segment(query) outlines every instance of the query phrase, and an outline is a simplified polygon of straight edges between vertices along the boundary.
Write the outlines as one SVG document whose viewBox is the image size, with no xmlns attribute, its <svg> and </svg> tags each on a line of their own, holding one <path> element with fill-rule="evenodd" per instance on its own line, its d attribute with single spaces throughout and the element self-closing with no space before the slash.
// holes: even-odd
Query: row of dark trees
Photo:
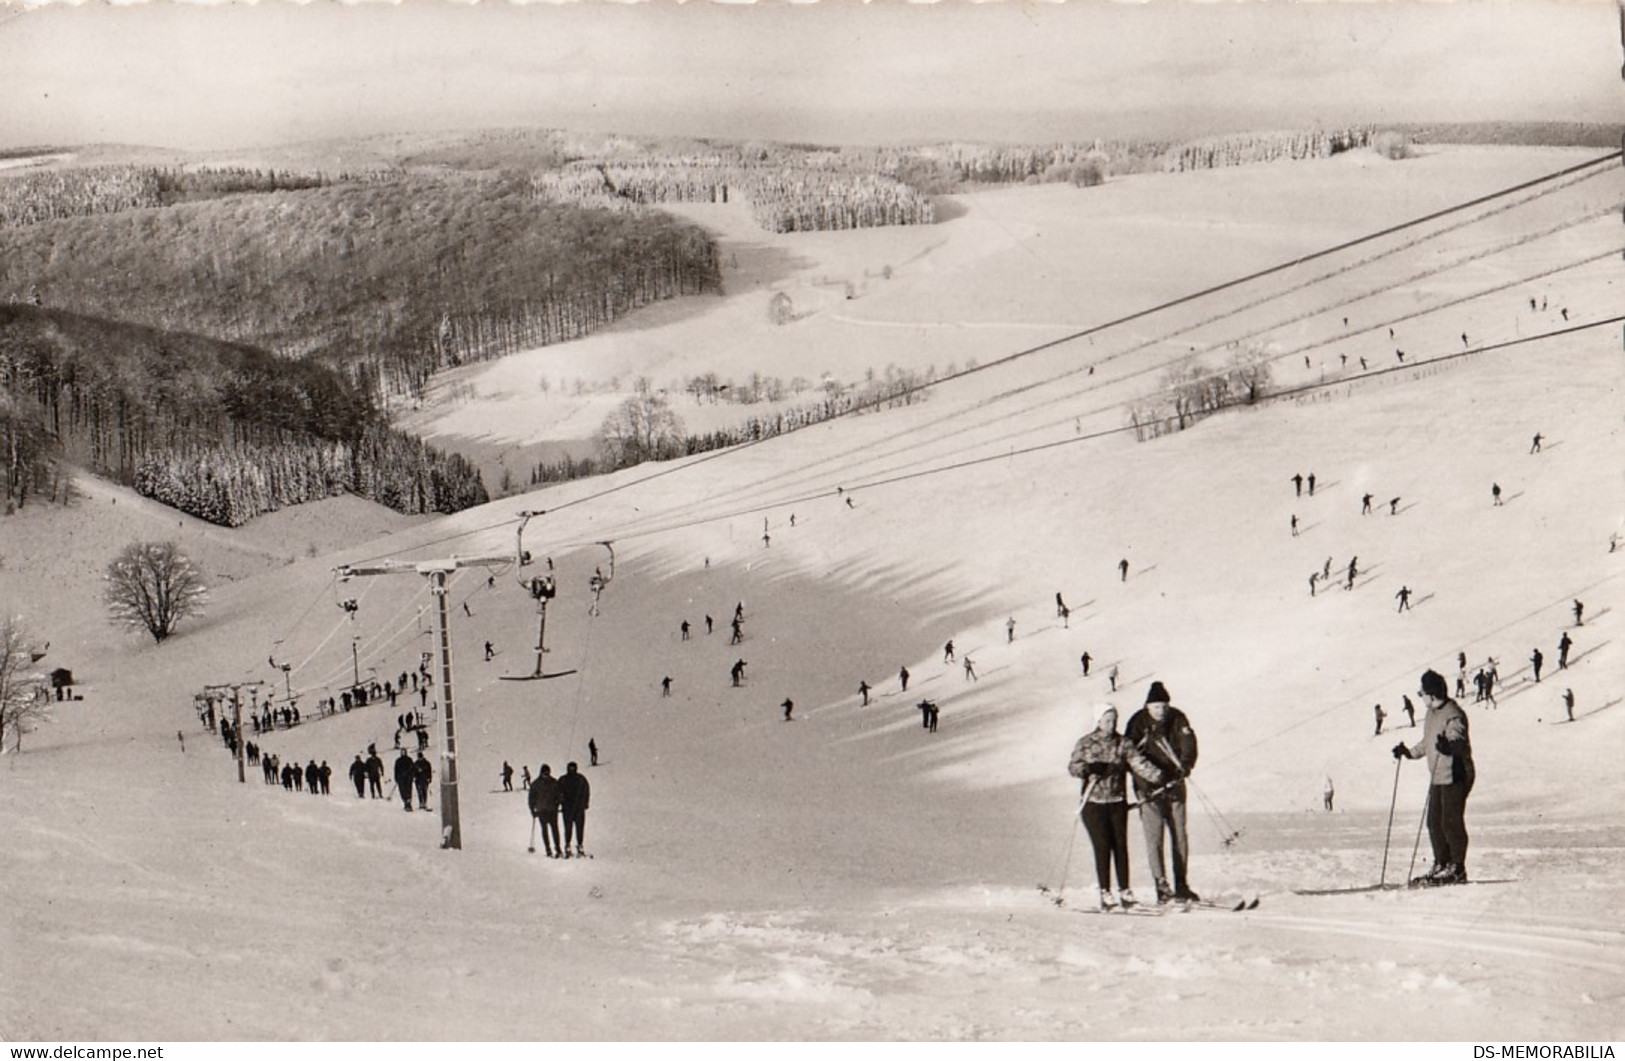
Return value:
<svg viewBox="0 0 1625 1061">
<path fill-rule="evenodd" d="M 538 202 L 524 180 L 457 178 L 339 184 L 305 191 L 248 195 L 0 230 L 0 301 L 38 297 L 43 304 L 164 329 L 202 333 L 340 367 L 372 394 L 413 393 L 438 369 L 584 335 L 653 300 L 720 289 L 720 270 L 715 244 L 701 229 L 653 211 L 618 214 Z"/>
<path fill-rule="evenodd" d="M 763 229 L 774 232 L 825 231 L 909 224 L 930 224 L 934 219 L 934 206 L 928 197 L 894 177 L 846 166 L 777 165 L 763 162 L 732 162 L 716 157 L 575 163 L 559 170 L 533 174 L 529 182 L 534 193 L 546 201 L 624 210 L 631 204 L 647 206 L 678 202 L 729 202 L 731 196 L 747 199 L 753 218 Z"/>
<path fill-rule="evenodd" d="M 282 359 L 256 348 L 28 306 L 0 304 L 0 444 L 5 445 L 7 504 L 17 507 L 59 476 L 58 460 L 82 466 L 208 521 L 234 526 L 262 512 L 347 490 L 407 513 L 455 511 L 488 500 L 480 475 L 465 459 L 440 452 L 388 426 L 368 397 L 340 373 L 319 363 Z"/>
<path fill-rule="evenodd" d="M 1370 145 L 1375 132 L 1370 126 L 1344 129 L 1240 134 L 1204 140 L 1183 145 L 1166 154 L 1165 169 L 1175 172 L 1277 161 L 1323 158 Z"/>
<path fill-rule="evenodd" d="M 1170 367 L 1165 374 L 1158 392 L 1131 403 L 1128 413 L 1130 424 L 1138 441 L 1146 441 L 1184 429 L 1226 408 L 1258 402 L 1273 393 L 1273 376 L 1270 355 L 1261 347 L 1231 349 L 1229 363 L 1219 368 L 1208 367 L 1199 361 L 1186 361 Z"/>
<path fill-rule="evenodd" d="M 599 451 L 596 457 L 566 455 L 554 461 L 538 463 L 531 471 L 529 481 L 532 486 L 593 476 L 653 460 L 669 460 L 770 438 L 858 411 L 872 411 L 920 402 L 930 394 L 920 389 L 934 380 L 934 375 L 889 366 L 883 376 L 873 376 L 860 385 L 848 388 L 828 383 L 821 400 L 783 408 L 748 418 L 740 423 L 698 434 L 684 433 L 682 420 L 671 408 L 665 395 L 645 392 L 629 398 L 607 417 L 599 433 Z"/>
<path fill-rule="evenodd" d="M 393 179 L 399 175 L 391 171 L 334 174 L 240 167 L 197 168 L 103 165 L 32 171 L 0 181 L 0 229 L 69 218 L 172 205 L 177 203 L 235 195 L 315 188 L 341 181 Z"/>
</svg>

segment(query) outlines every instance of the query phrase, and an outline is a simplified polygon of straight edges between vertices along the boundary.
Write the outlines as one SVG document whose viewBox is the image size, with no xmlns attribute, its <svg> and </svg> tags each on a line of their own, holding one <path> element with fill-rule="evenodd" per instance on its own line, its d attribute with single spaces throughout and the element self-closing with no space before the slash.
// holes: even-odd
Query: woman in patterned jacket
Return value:
<svg viewBox="0 0 1625 1061">
<path fill-rule="evenodd" d="M 1114 704 L 1103 702 L 1093 707 L 1095 729 L 1081 737 L 1073 749 L 1068 773 L 1083 780 L 1083 796 L 1080 815 L 1093 847 L 1101 909 L 1130 908 L 1136 901 L 1130 888 L 1125 777 L 1130 771 L 1153 788 L 1162 781 L 1162 771 L 1117 732 L 1118 712 Z M 1120 891 L 1114 894 L 1111 889 L 1111 868 L 1114 863 Z"/>
</svg>

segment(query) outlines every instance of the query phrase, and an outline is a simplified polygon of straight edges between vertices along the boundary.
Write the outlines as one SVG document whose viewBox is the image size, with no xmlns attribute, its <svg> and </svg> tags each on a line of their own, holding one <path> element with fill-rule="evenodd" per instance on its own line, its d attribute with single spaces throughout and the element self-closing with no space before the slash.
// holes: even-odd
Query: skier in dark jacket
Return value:
<svg viewBox="0 0 1625 1061">
<path fill-rule="evenodd" d="M 1154 877 L 1158 903 L 1196 901 L 1199 897 L 1188 886 L 1189 838 L 1187 828 L 1187 787 L 1183 779 L 1191 773 L 1197 761 L 1198 741 L 1186 715 L 1171 704 L 1168 692 L 1160 681 L 1152 682 L 1145 705 L 1130 718 L 1124 730 L 1125 739 L 1160 770 L 1167 780 L 1160 788 L 1143 782 L 1136 775 L 1135 786 L 1150 867 Z M 1164 833 L 1171 847 L 1172 887 L 1164 857 Z"/>
<path fill-rule="evenodd" d="M 397 791 L 403 801 L 403 809 L 409 812 L 413 809 L 411 803 L 414 772 L 413 763 L 407 752 L 402 749 L 393 766 L 393 774 Z"/>
<path fill-rule="evenodd" d="M 539 822 L 545 851 L 549 858 L 563 857 L 563 846 L 560 840 L 558 818 L 560 806 L 559 781 L 552 776 L 550 765 L 544 763 L 539 768 L 539 773 L 529 789 L 529 807 L 533 816 Z"/>
<path fill-rule="evenodd" d="M 557 782 L 557 791 L 564 821 L 562 850 L 565 858 L 570 857 L 570 847 L 573 835 L 576 857 L 585 857 L 584 844 L 585 815 L 590 803 L 590 785 L 586 777 L 578 772 L 578 764 L 573 761 L 567 764 L 566 772 Z"/>
<path fill-rule="evenodd" d="M 1466 713 L 1449 696 L 1445 678 L 1431 669 L 1422 675 L 1419 693 L 1428 706 L 1422 739 L 1414 745 L 1396 744 L 1393 749 L 1394 758 L 1426 758 L 1431 777 L 1425 818 L 1434 857 L 1432 869 L 1413 883 L 1433 885 L 1466 883 L 1468 879 L 1465 863 L 1469 840 L 1464 820 L 1465 804 L 1475 779 Z"/>
<path fill-rule="evenodd" d="M 370 794 L 372 798 L 383 798 L 382 784 L 383 764 L 381 759 L 374 750 L 370 750 L 366 763 L 366 771 Z"/>
<path fill-rule="evenodd" d="M 417 753 L 417 760 L 412 764 L 413 770 L 413 780 L 416 787 L 419 809 L 426 810 L 428 790 L 433 774 L 433 768 L 420 749 Z"/>
<path fill-rule="evenodd" d="M 1069 774 L 1084 781 L 1080 816 L 1093 848 L 1101 908 L 1131 907 L 1136 901 L 1130 889 L 1126 794 L 1123 775 L 1130 771 L 1155 786 L 1163 780 L 1160 770 L 1118 733 L 1116 705 L 1104 702 L 1094 706 L 1094 728 L 1076 742 L 1069 764 Z M 1114 866 L 1120 891 L 1114 894 L 1109 887 Z"/>
<path fill-rule="evenodd" d="M 349 775 L 355 787 L 358 798 L 364 798 L 366 793 L 367 768 L 361 756 L 357 754 L 352 765 L 349 769 Z"/>
</svg>

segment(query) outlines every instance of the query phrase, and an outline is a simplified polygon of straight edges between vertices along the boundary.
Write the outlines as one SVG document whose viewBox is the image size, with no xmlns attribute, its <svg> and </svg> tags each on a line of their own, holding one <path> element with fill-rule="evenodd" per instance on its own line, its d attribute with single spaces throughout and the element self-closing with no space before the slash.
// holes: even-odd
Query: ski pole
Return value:
<svg viewBox="0 0 1625 1061">
<path fill-rule="evenodd" d="M 535 840 L 537 823 L 538 819 L 534 816 L 531 817 L 531 828 L 529 844 L 527 849 L 529 853 L 535 853 Z"/>
<path fill-rule="evenodd" d="M 1059 888 L 1057 895 L 1056 905 L 1061 906 L 1064 899 L 1064 891 L 1070 867 L 1070 860 L 1077 834 L 1077 830 L 1082 827 L 1081 814 L 1096 780 L 1096 775 L 1090 774 L 1085 781 L 1081 793 L 1078 813 L 1073 816 L 1075 825 L 1069 832 L 1068 845 Z"/>
<path fill-rule="evenodd" d="M 1400 772 L 1403 760 L 1396 757 L 1395 761 L 1396 765 L 1393 789 L 1391 799 L 1390 812 L 1385 836 L 1381 875 L 1378 887 L 1385 887 L 1386 877 L 1386 869 L 1395 809 L 1397 802 L 1397 790 L 1399 782 Z"/>
<path fill-rule="evenodd" d="M 1431 800 L 1432 785 L 1430 783 L 1424 805 L 1421 819 L 1419 823 L 1410 866 L 1407 872 L 1407 883 L 1413 878 L 1416 856 L 1419 849 L 1421 832 L 1428 816 Z"/>
</svg>

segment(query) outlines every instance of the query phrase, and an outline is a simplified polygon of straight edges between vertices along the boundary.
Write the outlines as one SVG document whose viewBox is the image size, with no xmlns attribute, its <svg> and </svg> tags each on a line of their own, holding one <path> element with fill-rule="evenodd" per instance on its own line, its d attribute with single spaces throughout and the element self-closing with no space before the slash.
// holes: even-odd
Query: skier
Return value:
<svg viewBox="0 0 1625 1061">
<path fill-rule="evenodd" d="M 1375 727 L 1374 736 L 1381 735 L 1384 721 L 1386 717 L 1380 703 L 1374 705 Z"/>
<path fill-rule="evenodd" d="M 1323 792 L 1323 798 L 1324 808 L 1327 813 L 1333 812 L 1333 807 L 1335 792 L 1332 779 L 1327 775 Z"/>
<path fill-rule="evenodd" d="M 1076 742 L 1069 763 L 1069 774 L 1083 781 L 1080 817 L 1093 847 L 1100 909 L 1130 908 L 1137 903 L 1130 888 L 1126 794 L 1123 775 L 1130 771 L 1154 786 L 1162 781 L 1162 773 L 1116 730 L 1118 711 L 1110 702 L 1101 702 L 1093 708 L 1094 728 Z M 1111 874 L 1114 867 L 1119 890 L 1111 890 Z"/>
<path fill-rule="evenodd" d="M 1574 599 L 1572 609 L 1576 626 L 1583 626 L 1583 617 L 1584 605 L 1582 601 Z"/>
<path fill-rule="evenodd" d="M 954 662 L 955 658 L 954 644 L 951 638 L 946 643 L 944 647 L 944 654 L 943 661 L 945 665 L 949 663 Z"/>
<path fill-rule="evenodd" d="M 528 765 L 522 765 L 521 770 L 521 788 L 528 793 L 531 786 L 532 781 Z"/>
<path fill-rule="evenodd" d="M 1062 593 L 1058 591 L 1055 595 L 1057 617 L 1064 617 L 1070 612 L 1063 600 Z"/>
<path fill-rule="evenodd" d="M 713 632 L 714 622 L 713 617 L 708 614 L 705 617 L 705 622 L 708 636 Z"/>
<path fill-rule="evenodd" d="M 977 681 L 979 680 L 974 670 L 972 658 L 967 654 L 963 660 L 963 667 L 965 680 Z"/>
<path fill-rule="evenodd" d="M 1535 683 L 1539 683 L 1541 669 L 1545 658 L 1537 646 L 1533 651 L 1530 660 L 1533 671 Z"/>
<path fill-rule="evenodd" d="M 177 737 L 181 751 L 184 755 L 185 752 L 184 735 L 182 731 L 177 730 Z"/>
<path fill-rule="evenodd" d="M 1499 507 L 1503 505 L 1502 494 L 1502 490 L 1498 483 L 1492 483 L 1492 507 Z"/>
<path fill-rule="evenodd" d="M 484 643 L 484 657 L 485 661 L 490 661 L 494 655 L 494 648 L 492 642 L 487 639 Z"/>
<path fill-rule="evenodd" d="M 1353 556 L 1350 561 L 1347 568 L 1347 580 L 1344 587 L 1346 591 L 1352 589 L 1357 577 L 1358 569 L 1358 556 Z"/>
<path fill-rule="evenodd" d="M 1070 628 L 1070 608 L 1063 607 L 1060 613 L 1060 616 L 1063 620 L 1063 626 L 1066 630 Z"/>
<path fill-rule="evenodd" d="M 929 720 L 932 703 L 929 699 L 921 701 L 916 707 L 921 711 L 922 719 L 922 729 L 929 729 Z"/>
<path fill-rule="evenodd" d="M 402 749 L 394 764 L 393 771 L 396 788 L 403 801 L 403 809 L 409 813 L 412 809 L 411 801 L 414 773 L 414 765 L 406 750 Z"/>
<path fill-rule="evenodd" d="M 417 789 L 418 806 L 419 810 L 427 810 L 427 798 L 429 786 L 433 775 L 433 769 L 431 764 L 420 749 L 413 767 L 413 780 Z"/>
<path fill-rule="evenodd" d="M 1408 609 L 1411 592 L 1407 586 L 1402 585 L 1401 589 L 1396 593 L 1396 597 L 1399 601 L 1399 605 L 1397 611 L 1401 613 Z"/>
<path fill-rule="evenodd" d="M 730 673 L 733 687 L 739 687 L 747 663 L 742 659 L 738 659 L 735 664 L 731 667 Z"/>
<path fill-rule="evenodd" d="M 1543 436 L 1538 432 L 1533 437 L 1530 454 L 1540 453 L 1541 449 L 1541 444 Z"/>
<path fill-rule="evenodd" d="M 742 643 L 742 620 L 736 616 L 731 623 L 731 635 L 728 643 L 731 645 Z"/>
<path fill-rule="evenodd" d="M 326 795 L 330 794 L 330 782 L 332 769 L 324 758 L 319 767 L 319 777 L 321 794 Z"/>
<path fill-rule="evenodd" d="M 594 739 L 589 738 L 588 746 L 589 754 L 589 766 L 598 766 L 598 748 Z"/>
<path fill-rule="evenodd" d="M 1369 514 L 1371 510 L 1371 502 L 1374 496 L 1368 492 L 1362 496 L 1362 504 L 1361 515 Z"/>
<path fill-rule="evenodd" d="M 380 799 L 384 798 L 382 789 L 383 763 L 381 759 L 377 754 L 375 748 L 370 748 L 366 764 L 367 778 L 370 798 Z"/>
<path fill-rule="evenodd" d="M 670 676 L 666 676 L 661 680 L 662 698 L 669 698 L 671 689 L 672 679 Z"/>
<path fill-rule="evenodd" d="M 1117 692 L 1117 682 L 1119 675 L 1119 668 L 1115 663 L 1108 673 L 1110 691 Z"/>
<path fill-rule="evenodd" d="M 1157 903 L 1198 901 L 1199 896 L 1190 889 L 1187 874 L 1189 851 L 1186 808 L 1187 796 L 1184 778 L 1189 776 L 1197 761 L 1198 741 L 1185 713 L 1171 704 L 1168 692 L 1160 681 L 1152 681 L 1144 706 L 1130 718 L 1124 730 L 1124 739 L 1160 770 L 1166 781 L 1160 786 L 1145 784 L 1137 775 L 1134 784 L 1150 867 L 1156 885 Z M 1172 888 L 1164 858 L 1164 834 L 1171 849 Z"/>
<path fill-rule="evenodd" d="M 585 814 L 590 804 L 590 784 L 584 776 L 578 772 L 578 764 L 572 761 L 567 764 L 565 775 L 558 779 L 556 789 L 564 821 L 562 852 L 565 858 L 570 858 L 570 846 L 573 835 L 576 858 L 585 857 L 584 844 Z"/>
<path fill-rule="evenodd" d="M 1301 473 L 1295 473 L 1291 480 L 1294 484 L 1295 490 L 1295 496 L 1302 496 L 1302 490 L 1304 479 Z"/>
<path fill-rule="evenodd" d="M 688 620 L 684 619 L 680 625 L 681 640 L 686 641 L 690 640 L 691 636 L 690 632 L 691 628 Z"/>
<path fill-rule="evenodd" d="M 367 767 L 359 753 L 355 755 L 354 761 L 348 772 L 357 793 L 357 799 L 365 798 L 366 793 Z"/>
<path fill-rule="evenodd" d="M 1558 644 L 1559 654 L 1559 665 L 1560 669 L 1567 669 L 1569 651 L 1572 646 L 1572 641 L 1565 630 L 1562 635 Z"/>
<path fill-rule="evenodd" d="M 1306 478 L 1308 496 L 1313 497 L 1315 492 L 1316 476 L 1312 471 Z"/>
<path fill-rule="evenodd" d="M 1431 784 L 1426 807 L 1426 822 L 1434 859 L 1433 868 L 1412 883 L 1431 885 L 1462 884 L 1468 881 L 1465 863 L 1469 840 L 1464 818 L 1465 804 L 1475 779 L 1466 713 L 1449 697 L 1445 678 L 1430 669 L 1422 675 L 1419 694 L 1428 705 L 1422 740 L 1409 748 L 1402 742 L 1393 747 L 1394 758 L 1427 758 Z"/>
<path fill-rule="evenodd" d="M 928 713 L 928 731 L 934 733 L 938 731 L 939 707 L 931 701 Z"/>
<path fill-rule="evenodd" d="M 512 780 L 514 771 L 510 764 L 504 760 L 501 772 L 501 778 L 504 792 L 510 792 L 513 790 Z"/>
<path fill-rule="evenodd" d="M 860 680 L 859 691 L 862 701 L 862 706 L 869 706 L 869 695 L 871 688 L 865 680 Z"/>
<path fill-rule="evenodd" d="M 1007 643 L 1013 643 L 1016 622 L 1013 617 L 1007 619 L 1006 627 L 1007 633 Z"/>
<path fill-rule="evenodd" d="M 1126 579 L 1129 568 L 1129 562 L 1125 558 L 1120 560 L 1118 566 L 1120 573 L 1120 581 L 1126 582 Z"/>
<path fill-rule="evenodd" d="M 1413 703 L 1407 694 L 1402 697 L 1402 709 L 1407 716 L 1409 728 L 1415 728 L 1415 708 Z"/>
<path fill-rule="evenodd" d="M 1084 677 L 1088 677 L 1092 658 L 1089 652 L 1086 651 L 1081 654 L 1080 660 L 1082 668 L 1082 673 Z"/>
<path fill-rule="evenodd" d="M 545 763 L 540 765 L 537 777 L 530 787 L 528 801 L 531 814 L 539 823 L 545 852 L 548 858 L 558 858 L 563 856 L 563 846 L 560 839 L 558 818 L 560 806 L 559 783 L 551 774 L 550 765 Z"/>
<path fill-rule="evenodd" d="M 901 691 L 906 692 L 910 675 L 906 666 L 901 666 L 899 673 L 899 678 L 901 687 Z"/>
<path fill-rule="evenodd" d="M 1396 496 L 1396 497 L 1390 499 L 1389 503 L 1390 509 L 1390 515 L 1397 515 L 1397 506 L 1401 498 Z"/>
<path fill-rule="evenodd" d="M 1299 536 L 1299 520 L 1296 514 L 1292 514 L 1290 518 L 1290 524 L 1291 536 L 1295 537 Z"/>
<path fill-rule="evenodd" d="M 792 699 L 788 697 L 780 705 L 784 710 L 783 721 L 791 721 L 793 712 L 794 704 Z"/>
<path fill-rule="evenodd" d="M 1573 693 L 1572 688 L 1566 688 L 1562 698 L 1565 706 L 1567 721 L 1572 722 L 1574 721 L 1573 711 L 1575 698 Z"/>
<path fill-rule="evenodd" d="M 1321 582 L 1330 582 L 1330 574 L 1332 561 L 1332 557 L 1329 556 L 1325 559 L 1321 573 Z"/>
</svg>

